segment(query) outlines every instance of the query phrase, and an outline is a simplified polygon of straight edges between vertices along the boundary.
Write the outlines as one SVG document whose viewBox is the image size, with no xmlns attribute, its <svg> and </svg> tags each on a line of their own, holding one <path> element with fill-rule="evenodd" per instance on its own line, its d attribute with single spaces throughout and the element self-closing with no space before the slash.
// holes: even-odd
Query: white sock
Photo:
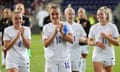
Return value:
<svg viewBox="0 0 120 72">
<path fill-rule="evenodd" d="M 80 72 L 85 72 L 86 66 L 86 59 L 82 58 L 81 59 L 81 63 L 80 68 Z"/>
</svg>

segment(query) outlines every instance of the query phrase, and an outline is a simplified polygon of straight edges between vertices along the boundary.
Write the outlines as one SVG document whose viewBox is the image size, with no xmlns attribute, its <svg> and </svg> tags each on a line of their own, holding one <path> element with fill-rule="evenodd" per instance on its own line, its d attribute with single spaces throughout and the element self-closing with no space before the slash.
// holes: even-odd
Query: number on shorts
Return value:
<svg viewBox="0 0 120 72">
<path fill-rule="evenodd" d="M 65 68 L 68 69 L 70 68 L 70 66 L 69 62 L 65 62 L 64 65 L 65 63 Z"/>
</svg>

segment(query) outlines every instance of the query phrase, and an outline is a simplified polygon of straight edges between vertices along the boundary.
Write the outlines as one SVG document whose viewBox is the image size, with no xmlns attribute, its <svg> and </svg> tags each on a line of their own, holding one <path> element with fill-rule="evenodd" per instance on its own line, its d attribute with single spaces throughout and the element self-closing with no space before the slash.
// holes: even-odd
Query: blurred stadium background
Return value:
<svg viewBox="0 0 120 72">
<path fill-rule="evenodd" d="M 40 31 L 37 19 L 36 18 L 37 13 L 41 10 L 44 5 L 46 6 L 50 3 L 52 2 L 60 5 L 62 10 L 62 14 L 64 10 L 68 5 L 69 4 L 71 4 L 74 9 L 75 9 L 76 13 L 77 16 L 77 11 L 79 7 L 82 7 L 86 9 L 87 14 L 89 18 L 90 21 L 92 19 L 91 23 L 93 21 L 94 21 L 93 24 L 96 22 L 96 12 L 98 8 L 102 6 L 106 6 L 112 9 L 113 16 L 113 20 L 116 25 L 117 25 L 119 32 L 120 34 L 120 0 L 0 0 L 0 18 L 2 17 L 2 13 L 3 9 L 7 7 L 12 9 L 11 10 L 15 9 L 14 8 L 14 5 L 20 2 L 21 4 L 22 2 L 25 6 L 25 15 L 30 16 L 31 18 L 31 22 L 33 26 L 32 29 L 32 42 L 31 49 L 32 53 L 31 62 L 31 72 L 44 72 L 44 62 L 45 62 L 44 58 L 44 54 L 43 45 L 42 46 Z M 119 49 L 120 47 L 116 47 L 115 49 L 116 53 L 116 64 L 113 70 L 113 72 L 120 72 L 120 57 L 119 52 L 120 54 L 120 49 Z M 89 56 L 88 54 L 87 63 L 87 68 L 86 72 L 93 72 L 93 67 L 91 59 L 92 51 L 92 47 L 90 47 Z M 0 67 L 1 71 L 1 72 L 5 72 L 5 68 L 4 67 Z M 1 61 L 1 56 L 0 58 L 0 63 Z M 0 49 L 0 53 L 1 55 L 1 51 Z"/>
<path fill-rule="evenodd" d="M 117 26 L 119 30 L 120 33 L 120 0 L 0 0 L 0 19 L 2 16 L 2 10 L 7 7 L 12 9 L 11 10 L 15 9 L 14 8 L 14 5 L 20 2 L 24 4 L 25 6 L 25 15 L 29 16 L 31 17 L 31 21 L 33 26 L 32 31 L 33 34 L 39 33 L 38 20 L 37 22 L 36 16 L 39 11 L 43 9 L 42 8 L 43 6 L 47 6 L 48 4 L 53 2 L 54 3 L 59 4 L 61 6 L 62 14 L 64 10 L 68 5 L 68 3 L 69 5 L 70 3 L 75 10 L 77 15 L 77 11 L 79 7 L 82 7 L 86 9 L 87 14 L 90 19 L 95 18 L 96 12 L 98 8 L 102 6 L 106 6 L 112 9 L 113 17 L 114 21 Z"/>
</svg>

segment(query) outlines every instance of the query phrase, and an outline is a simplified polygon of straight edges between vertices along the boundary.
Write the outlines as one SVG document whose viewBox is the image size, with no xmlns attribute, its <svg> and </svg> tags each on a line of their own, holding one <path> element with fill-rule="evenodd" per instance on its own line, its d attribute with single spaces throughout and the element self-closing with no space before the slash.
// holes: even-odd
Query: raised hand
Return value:
<svg viewBox="0 0 120 72">
<path fill-rule="evenodd" d="M 79 42 L 84 43 L 88 42 L 87 41 L 87 38 L 85 37 L 80 37 L 79 40 Z"/>
<path fill-rule="evenodd" d="M 107 36 L 108 37 L 112 37 L 112 33 L 108 33 Z"/>
<path fill-rule="evenodd" d="M 60 32 L 63 26 L 62 23 L 58 23 L 57 25 L 56 23 L 56 31 L 59 32 Z"/>
<path fill-rule="evenodd" d="M 108 36 L 103 32 L 101 32 L 101 36 L 102 38 L 106 38 Z"/>
<path fill-rule="evenodd" d="M 105 48 L 105 44 L 101 42 L 97 41 L 96 44 L 97 46 L 103 49 Z"/>
<path fill-rule="evenodd" d="M 101 37 L 106 39 L 111 38 L 112 38 L 112 33 L 104 34 L 106 33 L 101 32 Z"/>
<path fill-rule="evenodd" d="M 22 36 L 24 33 L 24 27 L 20 27 L 19 30 Z"/>
</svg>

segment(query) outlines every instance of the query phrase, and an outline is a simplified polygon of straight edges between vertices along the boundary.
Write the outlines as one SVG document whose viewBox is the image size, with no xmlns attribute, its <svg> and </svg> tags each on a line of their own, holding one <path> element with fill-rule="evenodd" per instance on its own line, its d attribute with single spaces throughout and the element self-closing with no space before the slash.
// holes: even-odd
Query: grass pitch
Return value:
<svg viewBox="0 0 120 72">
<path fill-rule="evenodd" d="M 44 58 L 44 51 L 42 42 L 41 37 L 40 35 L 32 35 L 32 42 L 31 49 L 32 57 L 30 59 L 31 63 L 31 67 L 30 68 L 31 72 L 44 72 L 45 59 Z M 113 72 L 120 72 L 120 45 L 119 47 L 115 47 L 116 59 L 116 63 L 114 67 L 113 68 Z M 95 72 L 93 71 L 92 56 L 92 52 L 93 48 L 91 47 L 90 46 L 89 53 L 87 59 L 87 63 L 86 72 Z M 5 67 L 0 66 L 1 71 L 2 72 L 6 72 L 5 69 Z M 0 64 L 1 66 L 1 48 L 0 50 Z"/>
</svg>

